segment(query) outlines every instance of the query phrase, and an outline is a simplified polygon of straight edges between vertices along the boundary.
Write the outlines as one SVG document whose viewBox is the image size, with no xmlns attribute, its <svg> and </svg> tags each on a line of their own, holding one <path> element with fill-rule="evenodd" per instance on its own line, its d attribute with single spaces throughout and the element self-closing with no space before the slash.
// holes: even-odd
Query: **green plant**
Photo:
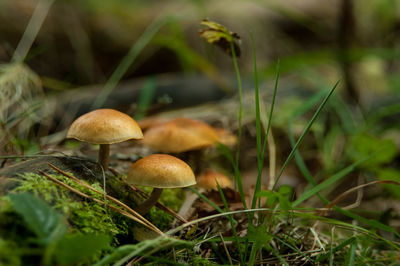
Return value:
<svg viewBox="0 0 400 266">
<path fill-rule="evenodd" d="M 19 264 L 23 261 L 28 260 L 25 265 L 33 265 L 40 262 L 43 265 L 64 264 L 87 263 L 98 260 L 102 250 L 108 249 L 111 241 L 110 236 L 103 234 L 87 234 L 67 233 L 67 225 L 61 214 L 56 211 L 39 198 L 27 193 L 22 193 L 18 194 L 9 194 L 8 197 L 12 205 L 12 210 L 23 220 L 23 224 L 27 227 L 25 238 L 21 235 L 19 239 L 13 240 L 2 240 L 1 245 L 8 244 L 10 249 L 14 246 L 15 249 L 9 250 L 10 254 L 1 253 L 0 260 L 9 265 L 13 263 Z M 9 231 L 15 225 L 10 225 Z M 34 260 L 40 260 L 35 262 Z"/>
</svg>

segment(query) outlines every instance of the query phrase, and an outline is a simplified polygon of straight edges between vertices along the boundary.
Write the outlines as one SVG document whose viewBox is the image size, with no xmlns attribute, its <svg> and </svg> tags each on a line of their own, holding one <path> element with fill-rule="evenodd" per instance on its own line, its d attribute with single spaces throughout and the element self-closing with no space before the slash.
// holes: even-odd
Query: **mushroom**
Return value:
<svg viewBox="0 0 400 266">
<path fill-rule="evenodd" d="M 177 188 L 190 186 L 196 184 L 195 176 L 190 166 L 181 160 L 173 156 L 164 154 L 152 154 L 139 160 L 132 165 L 127 175 L 127 182 L 132 185 L 149 186 L 154 188 L 148 199 L 143 202 L 138 206 L 136 211 L 142 215 L 146 214 L 158 200 L 164 188 Z"/>
<path fill-rule="evenodd" d="M 185 118 L 176 118 L 167 122 L 159 124 L 149 128 L 144 134 L 143 143 L 154 150 L 165 153 L 172 153 L 174 154 L 181 153 L 180 158 L 184 158 L 185 161 L 191 157 L 195 160 L 191 165 L 196 173 L 201 167 L 201 163 L 202 149 L 212 146 L 218 141 L 218 137 L 214 129 L 207 124 L 201 121 Z"/>
<path fill-rule="evenodd" d="M 215 131 L 218 137 L 218 141 L 223 144 L 231 147 L 237 144 L 237 136 L 226 130 L 222 128 L 214 128 Z"/>
<path fill-rule="evenodd" d="M 197 176 L 197 181 L 198 193 L 202 193 L 208 190 L 213 190 L 218 191 L 217 185 L 217 181 L 221 188 L 231 187 L 232 183 L 228 177 L 223 174 L 211 169 L 209 169 Z M 180 215 L 185 218 L 189 218 L 193 211 L 192 207 L 194 202 L 198 199 L 198 194 L 192 193 L 187 196 L 178 213 Z"/>
<path fill-rule="evenodd" d="M 213 128 L 207 124 L 201 121 L 185 118 L 178 118 L 156 125 L 147 130 L 144 135 L 143 143 L 153 149 L 161 152 L 170 153 L 179 153 L 191 150 L 194 150 L 214 145 L 218 140 L 218 136 Z"/>
<path fill-rule="evenodd" d="M 221 188 L 231 187 L 232 183 L 230 179 L 226 176 L 223 174 L 211 169 L 209 169 L 197 176 L 197 186 L 206 190 L 218 190 L 217 186 L 217 182 Z"/>
<path fill-rule="evenodd" d="M 109 153 L 109 145 L 133 139 L 143 139 L 143 133 L 135 120 L 126 114 L 112 109 L 98 109 L 85 114 L 75 120 L 70 127 L 67 134 L 67 138 L 72 138 L 93 144 L 100 144 L 98 155 L 98 163 L 102 166 L 105 171 L 108 169 Z"/>
</svg>

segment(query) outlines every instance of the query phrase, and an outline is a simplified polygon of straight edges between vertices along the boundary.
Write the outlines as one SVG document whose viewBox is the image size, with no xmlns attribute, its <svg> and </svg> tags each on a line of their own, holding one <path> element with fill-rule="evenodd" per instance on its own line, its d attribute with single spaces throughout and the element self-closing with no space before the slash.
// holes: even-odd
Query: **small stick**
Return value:
<svg viewBox="0 0 400 266">
<path fill-rule="evenodd" d="M 138 213 L 125 204 L 113 197 L 99 191 L 94 188 L 86 183 L 71 175 L 58 168 L 52 164 L 48 163 L 49 166 L 61 174 L 69 178 L 87 188 L 103 196 L 112 201 L 118 205 L 124 207 L 129 212 L 147 224 L 151 227 L 153 227 L 158 230 L 160 230 L 158 228 Z"/>
<path fill-rule="evenodd" d="M 338 196 L 332 201 L 323 208 L 325 210 L 330 210 L 336 205 L 346 196 L 353 192 L 365 187 L 368 186 L 376 184 L 392 184 L 400 186 L 400 182 L 395 181 L 391 180 L 377 180 L 379 181 L 374 181 L 364 184 L 359 185 L 355 187 L 349 189 Z M 324 214 L 325 213 L 322 213 L 322 217 Z M 320 215 L 320 213 L 316 213 L 319 215 Z"/>
<path fill-rule="evenodd" d="M 42 171 L 38 171 L 47 178 L 65 188 L 85 198 L 87 198 L 92 200 L 100 204 L 105 205 L 110 208 L 122 214 L 143 225 L 153 231 L 163 236 L 163 232 L 153 225 L 154 226 L 151 226 L 145 223 L 136 217 L 125 211 L 117 207 L 110 205 L 106 205 L 106 203 L 100 200 L 90 196 L 78 190 L 77 190 L 70 186 L 52 177 L 46 173 Z"/>
<path fill-rule="evenodd" d="M 226 245 L 222 235 L 220 231 L 219 234 L 219 235 L 222 241 L 224 248 L 225 251 L 227 255 L 228 259 L 230 263 L 230 265 L 233 265 L 233 263 L 229 252 Z"/>
</svg>

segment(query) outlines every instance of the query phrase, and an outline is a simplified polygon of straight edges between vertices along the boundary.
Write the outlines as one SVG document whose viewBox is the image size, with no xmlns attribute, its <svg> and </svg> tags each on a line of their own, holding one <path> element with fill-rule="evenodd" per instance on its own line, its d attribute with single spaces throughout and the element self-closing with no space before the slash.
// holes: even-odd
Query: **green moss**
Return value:
<svg viewBox="0 0 400 266">
<path fill-rule="evenodd" d="M 92 200 L 85 199 L 49 180 L 45 176 L 32 173 L 25 173 L 18 178 L 19 185 L 9 193 L 16 193 L 29 192 L 42 198 L 63 215 L 67 221 L 70 233 L 95 234 L 104 233 L 110 235 L 113 239 L 112 245 L 115 246 L 125 243 L 132 243 L 133 238 L 133 234 L 132 230 L 135 222 L 127 218 Z M 25 251 L 31 252 L 35 250 L 41 250 L 39 246 L 30 244 L 27 239 L 35 237 L 33 233 L 28 229 L 18 215 L 13 211 L 13 207 L 8 197 L 0 197 L 0 265 L 31 265 L 41 260 L 41 255 L 43 250 L 37 254 L 24 254 Z M 165 189 L 161 195 L 160 202 L 177 211 L 183 202 L 185 192 L 181 189 Z M 174 218 L 170 215 L 156 208 L 152 208 L 151 212 L 145 216 L 158 227 L 163 230 L 169 227 Z M 51 176 L 76 189 L 90 196 L 104 201 L 103 197 L 97 193 L 93 192 L 62 175 L 52 174 Z M 115 188 L 121 191 L 121 201 L 125 202 L 132 199 L 132 193 L 116 183 Z M 100 191 L 103 191 L 102 184 L 97 183 L 89 184 Z M 152 188 L 144 188 L 150 192 Z M 108 201 L 107 204 L 115 205 Z"/>
<path fill-rule="evenodd" d="M 22 260 L 20 254 L 16 251 L 20 250 L 20 246 L 15 242 L 10 240 L 5 240 L 1 238 L 0 239 L 0 265 L 7 266 L 16 266 L 23 265 Z"/>
<path fill-rule="evenodd" d="M 121 222 L 123 219 L 120 214 L 111 211 L 106 207 L 97 203 L 92 200 L 85 200 L 73 193 L 49 180 L 44 176 L 32 173 L 26 173 L 20 176 L 20 184 L 13 192 L 30 192 L 42 198 L 53 206 L 57 210 L 61 212 L 71 225 L 70 229 L 72 232 L 89 233 L 106 233 L 113 237 L 114 244 L 118 244 L 117 236 L 129 234 L 129 225 L 127 221 Z M 101 195 L 91 191 L 84 187 L 61 175 L 50 175 L 53 177 L 93 197 L 104 200 Z M 103 191 L 101 185 L 97 183 L 89 184 L 98 190 Z"/>
</svg>

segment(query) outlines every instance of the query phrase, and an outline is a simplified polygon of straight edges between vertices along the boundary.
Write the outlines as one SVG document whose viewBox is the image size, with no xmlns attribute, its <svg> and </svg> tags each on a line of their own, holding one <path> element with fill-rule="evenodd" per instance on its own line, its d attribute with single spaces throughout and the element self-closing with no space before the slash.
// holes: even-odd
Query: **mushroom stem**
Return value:
<svg viewBox="0 0 400 266">
<path fill-rule="evenodd" d="M 103 168 L 105 172 L 108 168 L 109 156 L 110 145 L 108 144 L 100 144 L 100 146 L 98 154 L 98 162 Z"/>
<path fill-rule="evenodd" d="M 159 198 L 163 190 L 162 188 L 154 188 L 152 192 L 149 197 L 136 208 L 136 210 L 139 214 L 143 215 L 147 213 L 151 208 L 154 204 L 155 205 Z"/>
</svg>

